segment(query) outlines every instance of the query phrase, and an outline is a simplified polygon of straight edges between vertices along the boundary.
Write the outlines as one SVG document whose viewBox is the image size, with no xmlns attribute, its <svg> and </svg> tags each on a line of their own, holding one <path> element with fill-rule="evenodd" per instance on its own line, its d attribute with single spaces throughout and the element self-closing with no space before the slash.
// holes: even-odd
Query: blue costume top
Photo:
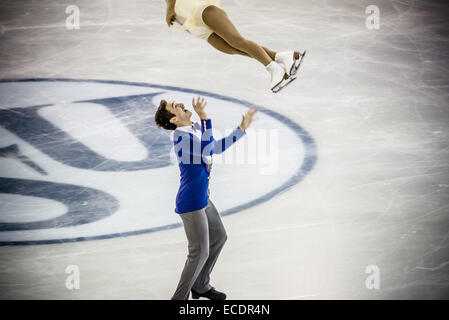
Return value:
<svg viewBox="0 0 449 320">
<path fill-rule="evenodd" d="M 175 153 L 177 157 L 180 170 L 180 186 L 177 195 L 175 212 L 180 214 L 201 209 L 206 207 L 208 202 L 208 192 L 210 173 L 212 165 L 212 154 L 218 154 L 223 152 L 246 133 L 238 127 L 228 136 L 217 141 L 213 137 L 211 119 L 201 120 L 201 125 L 197 122 L 190 126 L 177 127 L 174 132 L 173 138 Z"/>
</svg>

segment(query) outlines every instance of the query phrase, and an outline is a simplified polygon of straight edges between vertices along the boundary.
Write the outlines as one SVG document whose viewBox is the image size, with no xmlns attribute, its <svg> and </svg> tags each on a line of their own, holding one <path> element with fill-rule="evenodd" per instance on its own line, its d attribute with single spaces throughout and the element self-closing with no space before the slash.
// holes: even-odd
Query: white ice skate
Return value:
<svg viewBox="0 0 449 320">
<path fill-rule="evenodd" d="M 295 51 L 289 51 L 285 52 L 280 52 L 275 55 L 275 61 L 282 65 L 285 69 L 288 76 L 290 77 L 295 75 L 296 74 L 305 55 L 306 51 L 302 53 Z"/>
<path fill-rule="evenodd" d="M 288 79 L 288 75 L 286 74 L 285 70 L 282 65 L 279 64 L 274 61 L 271 61 L 266 67 L 267 71 L 269 71 L 271 76 L 271 87 L 270 85 L 271 91 L 275 93 L 281 90 L 286 84 L 286 80 Z"/>
</svg>

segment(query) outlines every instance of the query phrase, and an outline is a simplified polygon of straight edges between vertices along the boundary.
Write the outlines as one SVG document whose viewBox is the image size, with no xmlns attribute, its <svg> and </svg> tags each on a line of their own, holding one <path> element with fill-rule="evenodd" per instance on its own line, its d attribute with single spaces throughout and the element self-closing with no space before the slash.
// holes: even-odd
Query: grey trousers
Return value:
<svg viewBox="0 0 449 320">
<path fill-rule="evenodd" d="M 211 289 L 211 285 L 209 283 L 210 275 L 223 246 L 227 238 L 226 232 L 218 212 L 213 204 L 209 199 L 207 207 L 200 210 L 180 214 L 188 241 L 188 256 L 176 290 L 172 298 L 174 300 L 188 300 L 191 289 L 199 293 L 203 293 Z"/>
</svg>

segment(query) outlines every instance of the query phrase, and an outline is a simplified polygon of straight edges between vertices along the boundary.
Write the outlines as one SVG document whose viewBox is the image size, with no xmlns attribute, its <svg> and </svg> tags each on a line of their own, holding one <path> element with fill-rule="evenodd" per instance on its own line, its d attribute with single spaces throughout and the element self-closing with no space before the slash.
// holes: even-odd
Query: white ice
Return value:
<svg viewBox="0 0 449 320">
<path fill-rule="evenodd" d="M 37 2 L 21 1 L 0 3 L 0 79 L 45 78 L 99 79 L 147 83 L 200 90 L 244 100 L 277 112 L 292 120 L 310 133 L 316 143 L 318 163 L 303 180 L 270 200 L 223 218 L 228 235 L 228 240 L 212 274 L 212 285 L 228 294 L 229 299 L 373 299 L 448 298 L 449 172 L 448 168 L 449 124 L 448 96 L 447 5 L 434 1 L 375 1 L 380 10 L 380 29 L 366 28 L 367 8 L 373 1 L 222 0 L 222 5 L 243 36 L 274 50 L 308 50 L 296 82 L 274 96 L 268 89 L 268 74 L 258 62 L 239 56 L 228 56 L 216 51 L 205 42 L 183 33 L 172 33 L 165 24 L 165 2 L 161 0 L 107 1 L 71 1 L 81 9 L 81 29 L 68 31 L 65 27 L 65 5 L 46 0 Z M 32 246 L 0 246 L 0 299 L 169 299 L 174 291 L 186 258 L 188 244 L 181 228 L 112 239 Z M 32 105 L 34 97 L 49 101 L 71 99 L 70 92 L 61 91 L 61 96 L 46 96 L 21 86 L 0 97 L 0 109 Z M 43 206 L 39 199 L 15 199 L 5 196 L 0 204 L 1 222 L 13 221 L 10 213 Z M 178 185 L 177 166 L 171 166 L 167 185 L 160 184 L 160 192 L 151 196 L 168 208 Z M 126 131 L 117 131 L 118 143 L 131 145 L 128 154 L 136 158 L 128 159 L 108 149 L 112 158 L 134 160 L 145 156 Z M 2 177 L 15 174 L 32 179 L 31 171 L 10 159 L 0 158 Z M 146 190 L 139 189 L 139 175 L 136 171 L 134 179 L 126 179 L 126 190 L 135 189 L 135 200 L 128 203 L 130 210 L 141 208 L 140 200 Z M 81 273 L 81 289 L 66 290 L 67 265 L 78 265 Z M 378 266 L 380 273 L 380 289 L 367 289 L 368 266 Z M 84 176 L 64 176 L 65 180 L 94 186 L 101 173 Z M 51 161 L 18 138 L 14 138 L 28 155 Z M 71 114 L 65 128 L 82 135 Z M 62 210 L 53 202 L 45 217 L 50 218 Z M 49 119 L 63 109 L 64 105 L 47 109 Z M 0 141 L 7 141 L 12 133 L 0 127 Z M 212 185 L 220 195 L 227 193 L 224 183 Z M 231 200 L 240 201 L 245 194 L 229 191 Z M 219 208 L 229 205 L 224 195 L 216 200 Z M 175 224 L 181 220 L 170 210 L 166 213 Z M 230 169 L 225 181 L 231 186 L 234 178 Z M 34 217 L 25 215 L 16 219 L 29 222 Z M 105 110 L 96 110 L 98 116 L 108 116 Z M 108 189 L 117 193 L 120 188 L 111 184 Z M 31 97 L 27 102 L 19 102 L 22 96 Z M 235 110 L 236 121 L 240 119 L 241 111 Z M 263 120 L 253 125 L 263 127 Z"/>
</svg>

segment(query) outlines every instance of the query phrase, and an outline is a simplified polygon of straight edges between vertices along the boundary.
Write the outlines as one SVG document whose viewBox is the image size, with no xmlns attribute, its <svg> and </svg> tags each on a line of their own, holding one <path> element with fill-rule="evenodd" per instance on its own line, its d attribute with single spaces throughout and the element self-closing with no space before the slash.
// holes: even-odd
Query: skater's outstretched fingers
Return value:
<svg viewBox="0 0 449 320">
<path fill-rule="evenodd" d="M 242 116 L 242 120 L 240 126 L 239 126 L 242 131 L 244 131 L 250 126 L 254 119 L 254 115 L 257 113 L 258 109 L 255 107 L 250 107 L 248 111 Z"/>
<path fill-rule="evenodd" d="M 202 119 L 207 117 L 205 113 L 205 108 L 207 104 L 207 103 L 204 99 L 204 98 L 197 97 L 197 99 L 195 103 L 195 98 L 192 99 L 192 105 L 195 111 L 200 117 Z"/>
<path fill-rule="evenodd" d="M 204 99 L 204 98 L 197 97 L 197 99 L 196 103 L 194 97 L 192 100 L 192 106 L 194 107 L 195 111 L 204 110 L 205 106 L 206 108 L 207 103 Z"/>
</svg>

